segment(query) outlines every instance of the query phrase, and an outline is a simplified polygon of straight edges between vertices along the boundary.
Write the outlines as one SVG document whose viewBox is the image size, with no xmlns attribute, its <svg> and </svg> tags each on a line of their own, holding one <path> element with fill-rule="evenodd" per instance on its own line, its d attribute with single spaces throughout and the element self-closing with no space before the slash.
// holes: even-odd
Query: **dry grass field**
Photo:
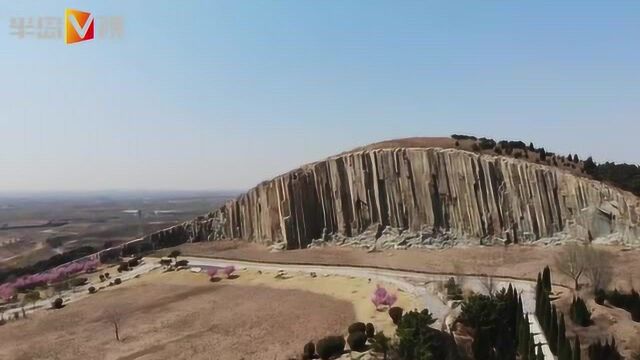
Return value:
<svg viewBox="0 0 640 360">
<path fill-rule="evenodd" d="M 210 282 L 205 273 L 196 274 L 186 271 L 164 273 L 156 271 L 72 303 L 59 310 L 45 310 L 30 315 L 28 319 L 8 323 L 0 328 L 3 345 L 0 349 L 0 359 L 117 359 L 122 360 L 145 359 L 247 359 L 288 359 L 299 354 L 307 341 L 334 334 L 344 334 L 349 324 L 357 320 L 374 322 L 387 332 L 393 332 L 393 326 L 387 314 L 375 310 L 369 299 L 375 285 L 364 279 L 333 276 L 312 278 L 305 274 L 294 274 L 288 279 L 276 279 L 272 273 L 241 270 L 238 278 Z M 418 307 L 418 302 L 404 293 L 398 293 L 398 304 L 406 308 Z M 115 312 L 119 318 L 121 341 L 116 341 L 111 321 Z"/>
</svg>

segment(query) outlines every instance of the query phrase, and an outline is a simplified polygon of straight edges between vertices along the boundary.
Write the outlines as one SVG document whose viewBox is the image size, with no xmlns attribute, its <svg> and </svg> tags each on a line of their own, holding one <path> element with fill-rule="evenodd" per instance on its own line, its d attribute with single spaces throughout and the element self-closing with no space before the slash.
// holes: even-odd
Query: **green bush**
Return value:
<svg viewBox="0 0 640 360">
<path fill-rule="evenodd" d="M 480 148 L 485 150 L 492 149 L 496 146 L 496 144 L 495 140 L 486 138 L 485 139 L 484 137 L 479 139 L 479 146 Z"/>
<path fill-rule="evenodd" d="M 616 346 L 615 339 L 612 339 L 612 341 L 610 344 L 607 339 L 603 345 L 600 340 L 589 345 L 588 350 L 589 360 L 622 360 L 623 358 L 618 351 Z"/>
<path fill-rule="evenodd" d="M 375 328 L 373 324 L 371 323 L 367 323 L 365 329 L 365 334 L 366 334 L 368 338 L 373 338 L 375 335 Z"/>
<path fill-rule="evenodd" d="M 114 280 L 114 284 L 117 285 L 121 284 L 122 282 L 123 281 L 119 278 L 115 278 Z"/>
<path fill-rule="evenodd" d="M 591 314 L 586 305 L 583 299 L 579 297 L 574 297 L 572 303 L 570 307 L 570 317 L 574 323 L 580 326 L 584 327 L 588 327 L 592 323 L 591 318 Z"/>
<path fill-rule="evenodd" d="M 366 345 L 367 337 L 364 332 L 356 331 L 357 332 L 350 333 L 347 339 L 347 343 L 348 343 L 351 350 L 353 351 L 362 352 L 366 351 Z"/>
<path fill-rule="evenodd" d="M 595 302 L 599 305 L 603 305 L 606 299 L 606 293 L 605 291 L 601 289 L 597 289 L 596 291 L 595 289 L 595 299 L 594 297 Z"/>
<path fill-rule="evenodd" d="M 403 315 L 396 331 L 398 338 L 398 351 L 401 358 L 406 359 L 448 359 L 449 344 L 446 335 L 430 327 L 436 320 L 426 308 L 420 312 L 414 311 L 409 312 Z"/>
<path fill-rule="evenodd" d="M 88 292 L 91 294 L 97 293 L 95 292 L 97 291 L 95 287 L 92 286 L 88 288 Z"/>
<path fill-rule="evenodd" d="M 477 140 L 477 137 L 468 135 L 464 135 L 455 134 L 451 135 L 451 138 L 458 140 Z"/>
<path fill-rule="evenodd" d="M 351 334 L 355 332 L 362 332 L 362 333 L 366 332 L 366 326 L 364 323 L 360 322 L 354 322 L 356 323 L 352 323 L 348 328 L 348 333 Z"/>
<path fill-rule="evenodd" d="M 628 311 L 631 315 L 633 320 L 640 323 L 640 294 L 633 288 L 630 293 L 626 294 L 620 292 L 615 288 L 614 291 L 607 293 L 606 297 L 610 304 L 616 307 L 624 309 Z"/>
<path fill-rule="evenodd" d="M 120 273 L 125 271 L 129 271 L 130 270 L 129 267 L 128 262 L 123 262 L 118 266 L 117 271 Z"/>
<path fill-rule="evenodd" d="M 385 335 L 382 330 L 374 335 L 372 343 L 372 348 L 374 352 L 383 354 L 385 359 L 387 358 L 387 354 L 391 347 L 391 339 Z"/>
<path fill-rule="evenodd" d="M 180 261 L 176 261 L 175 264 L 176 267 L 187 266 L 188 266 L 188 260 L 178 260 Z"/>
<path fill-rule="evenodd" d="M 139 259 L 137 258 L 133 258 L 135 259 L 128 260 L 127 264 L 129 268 L 138 266 L 139 264 Z"/>
<path fill-rule="evenodd" d="M 454 278 L 452 277 L 451 276 L 445 285 L 445 289 L 447 290 L 447 297 L 451 300 L 462 300 L 463 298 L 463 292 L 460 286 L 457 285 Z"/>
<path fill-rule="evenodd" d="M 303 357 L 302 355 L 303 360 L 310 360 L 314 358 L 316 350 L 315 345 L 314 343 L 310 341 L 306 344 L 305 345 L 303 351 Z"/>
<path fill-rule="evenodd" d="M 52 284 L 54 291 L 59 292 L 70 289 L 70 285 L 68 281 L 64 281 L 60 282 Z"/>
<path fill-rule="evenodd" d="M 388 313 L 394 324 L 397 325 L 399 324 L 402 318 L 403 314 L 403 309 L 400 307 L 393 307 L 388 310 Z"/>
<path fill-rule="evenodd" d="M 88 279 L 84 277 L 78 277 L 70 280 L 69 281 L 70 285 L 73 287 L 81 286 L 86 284 L 88 281 Z"/>
<path fill-rule="evenodd" d="M 328 336 L 318 341 L 316 348 L 317 353 L 321 359 L 326 360 L 330 359 L 331 357 L 341 355 L 344 351 L 345 346 L 346 344 L 345 339 L 341 336 Z"/>
<path fill-rule="evenodd" d="M 63 299 L 61 298 L 56 298 L 52 303 L 52 308 L 57 309 L 59 309 L 63 307 Z"/>
</svg>

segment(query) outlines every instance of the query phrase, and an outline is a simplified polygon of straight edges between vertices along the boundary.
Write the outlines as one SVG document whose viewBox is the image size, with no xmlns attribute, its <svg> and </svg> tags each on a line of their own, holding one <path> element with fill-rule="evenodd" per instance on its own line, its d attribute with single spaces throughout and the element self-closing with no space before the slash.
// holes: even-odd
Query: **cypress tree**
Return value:
<svg viewBox="0 0 640 360">
<path fill-rule="evenodd" d="M 544 270 L 543 271 L 543 288 L 547 291 L 545 292 L 550 293 L 552 289 L 551 282 L 551 277 L 550 270 L 549 266 L 545 266 Z"/>
<path fill-rule="evenodd" d="M 541 345 L 538 345 L 537 347 L 537 351 L 536 360 L 545 360 Z"/>
<path fill-rule="evenodd" d="M 536 359 L 535 348 L 535 342 L 532 334 L 529 335 L 528 354 L 528 359 L 530 360 L 534 360 Z"/>
<path fill-rule="evenodd" d="M 556 355 L 558 352 L 558 346 L 557 348 L 558 340 L 558 320 L 557 311 L 555 305 L 552 305 L 552 309 L 550 325 L 550 329 L 548 342 L 552 352 Z"/>
<path fill-rule="evenodd" d="M 536 286 L 536 314 L 540 319 L 541 315 L 541 311 L 542 291 L 542 280 L 541 273 L 538 273 L 538 276 Z"/>
<path fill-rule="evenodd" d="M 563 358 L 567 360 L 572 360 L 573 356 L 571 346 L 569 341 L 567 339 L 564 343 L 563 347 L 564 349 L 563 354 Z"/>
<path fill-rule="evenodd" d="M 527 327 L 522 326 L 521 337 L 521 343 L 520 350 L 519 352 L 523 360 L 528 360 L 530 342 L 529 344 L 529 335 L 527 331 L 524 329 Z"/>
<path fill-rule="evenodd" d="M 564 315 L 561 311 L 558 326 L 558 341 L 557 350 L 559 354 L 559 359 L 564 360 L 571 360 L 571 356 L 567 357 L 568 355 L 567 347 L 568 345 L 566 337 L 566 327 Z M 570 351 L 570 346 L 569 349 Z"/>
<path fill-rule="evenodd" d="M 572 360 L 581 360 L 581 348 L 580 341 L 578 336 L 576 336 L 574 341 L 574 345 L 573 354 Z"/>
</svg>

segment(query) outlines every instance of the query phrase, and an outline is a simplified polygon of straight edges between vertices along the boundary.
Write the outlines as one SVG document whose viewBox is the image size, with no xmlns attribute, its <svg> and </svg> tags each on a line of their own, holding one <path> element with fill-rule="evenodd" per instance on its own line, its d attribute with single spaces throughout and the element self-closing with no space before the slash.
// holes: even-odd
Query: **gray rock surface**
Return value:
<svg viewBox="0 0 640 360">
<path fill-rule="evenodd" d="M 536 243 L 549 244 L 569 238 L 587 241 L 640 245 L 640 198 L 615 187 L 548 166 L 507 157 L 484 155 L 453 149 L 427 148 L 400 148 L 369 150 L 344 154 L 304 166 L 262 183 L 208 215 L 151 235 L 144 240 L 155 244 L 179 241 L 207 241 L 228 238 L 239 238 L 266 244 L 286 244 L 287 250 L 331 243 L 336 245 L 384 248 L 441 247 L 461 243 L 490 244 L 513 243 Z"/>
</svg>

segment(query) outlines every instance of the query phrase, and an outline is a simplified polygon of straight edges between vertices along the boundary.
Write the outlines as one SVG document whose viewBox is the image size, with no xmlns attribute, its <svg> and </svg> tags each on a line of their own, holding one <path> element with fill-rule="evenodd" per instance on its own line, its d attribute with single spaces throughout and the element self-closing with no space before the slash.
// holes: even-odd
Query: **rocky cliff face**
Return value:
<svg viewBox="0 0 640 360">
<path fill-rule="evenodd" d="M 460 150 L 432 148 L 400 148 L 371 150 L 345 154 L 304 166 L 259 185 L 205 217 L 153 235 L 157 239 L 170 236 L 171 241 L 203 241 L 224 238 L 240 238 L 261 243 L 285 243 L 287 248 L 306 248 L 314 239 L 353 238 L 365 233 L 377 238 L 384 237 L 393 229 L 399 234 L 407 233 L 431 239 L 445 233 L 450 238 L 478 243 L 491 243 L 497 240 L 525 244 L 541 239 L 570 237 L 587 241 L 596 240 L 616 241 L 631 245 L 640 243 L 640 198 L 611 186 L 549 167 L 506 157 L 482 155 Z"/>
</svg>

